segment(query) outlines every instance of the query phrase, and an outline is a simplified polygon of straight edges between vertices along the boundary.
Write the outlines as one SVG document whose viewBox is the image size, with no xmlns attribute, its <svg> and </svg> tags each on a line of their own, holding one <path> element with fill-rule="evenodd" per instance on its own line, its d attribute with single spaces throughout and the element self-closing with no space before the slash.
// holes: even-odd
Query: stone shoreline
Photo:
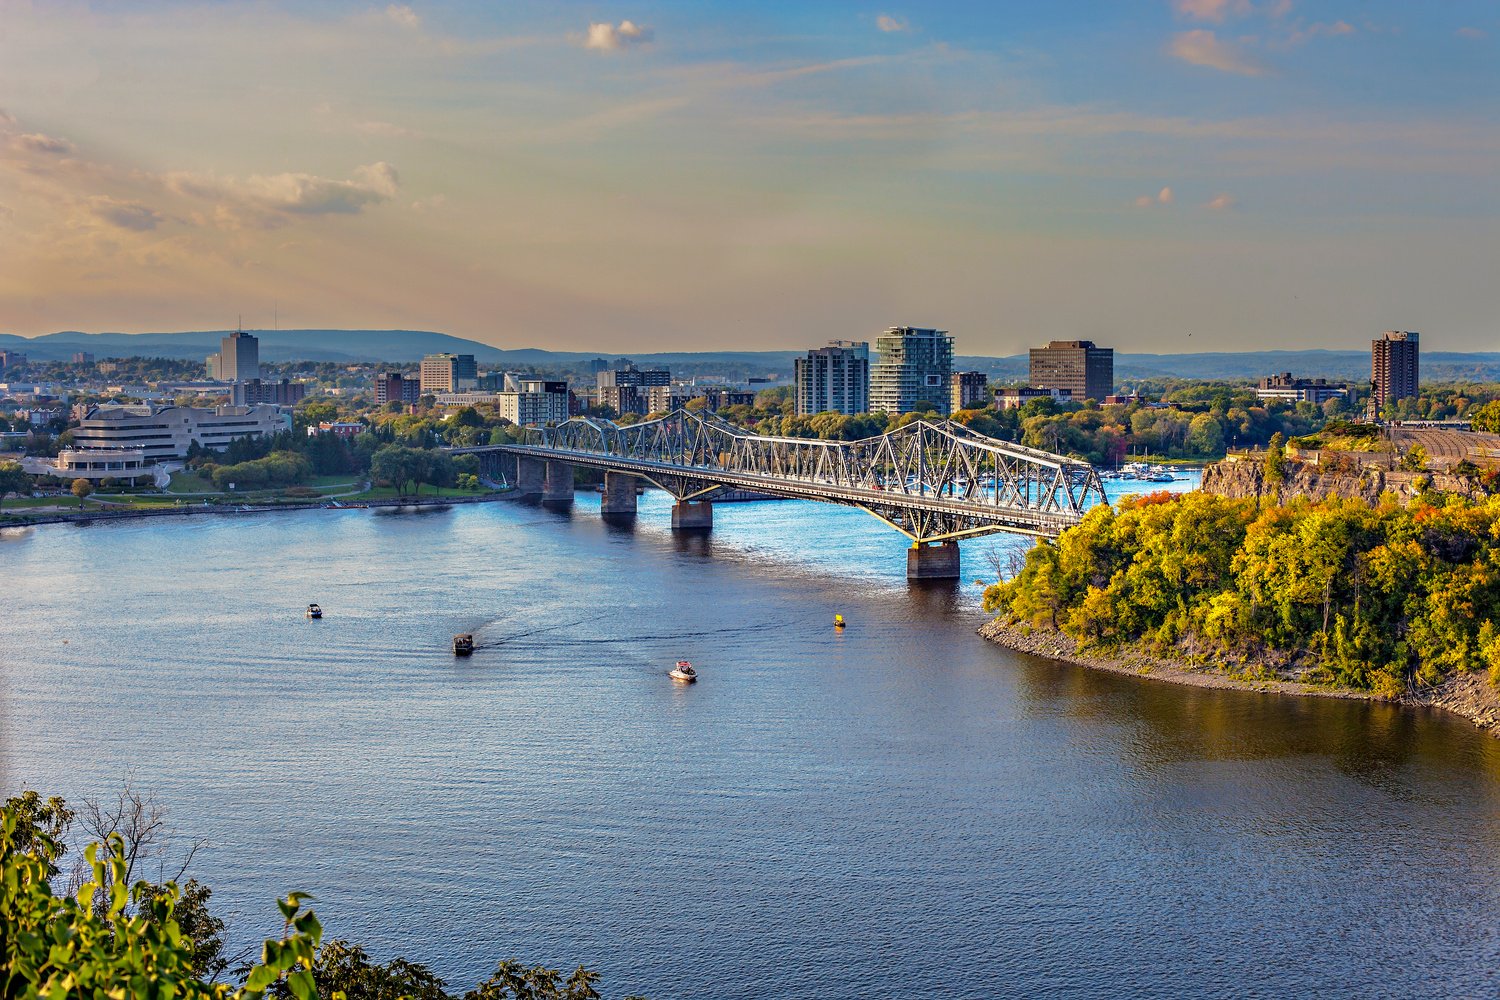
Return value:
<svg viewBox="0 0 1500 1000">
<path fill-rule="evenodd" d="M 341 501 L 336 508 L 329 500 L 275 504 L 249 505 L 236 504 L 192 505 L 138 509 L 100 510 L 62 514 L 54 514 L 11 521 L 0 521 L 0 531 L 50 524 L 95 522 L 138 518 L 241 514 L 321 509 L 332 510 L 355 510 L 369 508 L 427 506 L 444 506 L 512 500 L 518 495 L 512 490 L 474 495 L 447 497 L 399 497 Z M 8 513 L 0 508 L 0 516 Z"/>
<path fill-rule="evenodd" d="M 996 618 L 976 630 L 983 638 L 1015 651 L 1090 668 L 1156 681 L 1210 688 L 1233 689 L 1303 697 L 1317 697 L 1372 701 L 1386 700 L 1368 692 L 1308 684 L 1293 680 L 1240 678 L 1220 671 L 1126 649 L 1112 655 L 1079 651 L 1073 638 L 1051 628 L 1031 628 L 1005 623 Z M 1479 672 L 1451 676 L 1439 687 L 1428 692 L 1391 699 L 1393 703 L 1408 706 L 1438 708 L 1462 716 L 1492 735 L 1500 738 L 1500 693 Z"/>
</svg>

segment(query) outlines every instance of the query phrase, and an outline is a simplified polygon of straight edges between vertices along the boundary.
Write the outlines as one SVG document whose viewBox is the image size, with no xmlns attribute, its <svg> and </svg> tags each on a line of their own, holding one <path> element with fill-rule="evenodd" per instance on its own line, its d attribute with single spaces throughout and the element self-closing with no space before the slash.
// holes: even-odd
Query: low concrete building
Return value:
<svg viewBox="0 0 1500 1000">
<path fill-rule="evenodd" d="M 252 406 L 223 406 L 214 408 L 138 405 L 108 405 L 93 407 L 72 430 L 76 450 L 89 451 L 140 448 L 149 462 L 185 457 L 193 444 L 221 451 L 235 439 L 291 431 L 291 416 L 272 405 L 261 404 Z"/>
<path fill-rule="evenodd" d="M 1290 372 L 1284 372 L 1260 380 L 1256 394 L 1259 399 L 1268 401 L 1309 402 L 1320 405 L 1330 399 L 1348 397 L 1349 391 L 1344 383 L 1330 383 L 1325 379 L 1294 378 Z"/>
<path fill-rule="evenodd" d="M 1070 389 L 1025 386 L 1006 390 L 995 395 L 997 409 L 1018 409 L 1034 399 L 1050 399 L 1057 403 L 1069 403 L 1073 401 L 1073 393 Z"/>
</svg>

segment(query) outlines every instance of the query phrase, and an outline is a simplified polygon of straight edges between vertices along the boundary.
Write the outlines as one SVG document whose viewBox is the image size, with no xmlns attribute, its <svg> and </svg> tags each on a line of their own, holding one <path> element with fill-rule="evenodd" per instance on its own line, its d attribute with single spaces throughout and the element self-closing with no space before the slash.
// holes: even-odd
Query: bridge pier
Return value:
<svg viewBox="0 0 1500 1000">
<path fill-rule="evenodd" d="M 601 515 L 607 519 L 616 519 L 621 520 L 635 517 L 637 513 L 637 478 L 628 474 L 610 471 L 605 471 L 604 488 L 601 498 Z"/>
<path fill-rule="evenodd" d="M 713 505 L 711 501 L 701 501 L 681 500 L 674 503 L 671 514 L 671 526 L 673 530 L 692 531 L 710 531 L 713 524 Z"/>
<path fill-rule="evenodd" d="M 914 543 L 908 551 L 907 574 L 909 580 L 927 580 L 958 579 L 960 575 L 960 550 L 956 541 L 949 540 L 934 544 Z"/>
<path fill-rule="evenodd" d="M 541 460 L 520 456 L 517 460 L 517 468 L 515 485 L 518 495 L 523 498 L 541 498 L 545 491 L 545 471 L 547 463 Z"/>
<path fill-rule="evenodd" d="M 547 459 L 545 463 L 545 476 L 542 495 L 543 501 L 549 503 L 571 503 L 574 498 L 574 468 L 572 463 Z"/>
</svg>

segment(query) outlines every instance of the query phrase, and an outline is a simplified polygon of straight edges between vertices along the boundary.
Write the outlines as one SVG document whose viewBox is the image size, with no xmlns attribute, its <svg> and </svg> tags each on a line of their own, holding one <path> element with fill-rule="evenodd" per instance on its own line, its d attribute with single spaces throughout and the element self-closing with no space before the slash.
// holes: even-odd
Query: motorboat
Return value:
<svg viewBox="0 0 1500 1000">
<path fill-rule="evenodd" d="M 323 615 L 320 605 L 313 603 L 308 605 L 305 614 L 308 619 L 321 619 Z"/>
<path fill-rule="evenodd" d="M 691 683 L 697 681 L 697 674 L 691 663 L 686 660 L 679 660 L 671 671 L 669 671 L 669 676 L 675 680 L 687 683 Z"/>
<path fill-rule="evenodd" d="M 472 634 L 456 634 L 453 638 L 453 653 L 457 656 L 467 656 L 472 654 L 474 650 L 474 638 Z"/>
<path fill-rule="evenodd" d="M 835 614 L 833 624 L 836 629 L 842 629 L 846 627 L 846 623 L 842 614 Z"/>
</svg>

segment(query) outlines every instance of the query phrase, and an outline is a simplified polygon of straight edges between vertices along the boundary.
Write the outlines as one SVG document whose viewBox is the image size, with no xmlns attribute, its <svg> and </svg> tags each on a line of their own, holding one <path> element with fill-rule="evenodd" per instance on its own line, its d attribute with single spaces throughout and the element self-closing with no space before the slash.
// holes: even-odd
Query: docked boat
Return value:
<svg viewBox="0 0 1500 1000">
<path fill-rule="evenodd" d="M 474 650 L 474 639 L 472 634 L 456 634 L 453 638 L 453 653 L 457 656 L 466 656 L 472 654 Z"/>
<path fill-rule="evenodd" d="M 689 661 L 683 660 L 679 660 L 671 671 L 669 671 L 669 676 L 675 680 L 690 683 L 697 681 L 697 673 Z"/>
<path fill-rule="evenodd" d="M 305 616 L 310 619 L 321 619 L 323 615 L 320 605 L 313 603 L 307 606 Z"/>
</svg>

